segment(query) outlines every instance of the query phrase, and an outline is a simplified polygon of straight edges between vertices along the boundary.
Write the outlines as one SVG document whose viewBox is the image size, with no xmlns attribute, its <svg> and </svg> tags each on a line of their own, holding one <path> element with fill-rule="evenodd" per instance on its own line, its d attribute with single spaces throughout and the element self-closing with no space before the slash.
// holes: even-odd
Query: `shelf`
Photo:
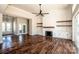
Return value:
<svg viewBox="0 0 79 59">
<path fill-rule="evenodd" d="M 55 25 L 58 27 L 72 27 L 72 25 Z"/>
<path fill-rule="evenodd" d="M 62 21 L 56 21 L 57 23 L 64 22 L 72 22 L 72 20 L 66 20 Z"/>
<path fill-rule="evenodd" d="M 42 23 L 36 23 L 39 24 L 44 24 Z"/>
<path fill-rule="evenodd" d="M 54 28 L 54 26 L 43 26 L 43 28 Z"/>
<path fill-rule="evenodd" d="M 39 27 L 44 27 L 42 26 L 36 26 Z"/>
</svg>

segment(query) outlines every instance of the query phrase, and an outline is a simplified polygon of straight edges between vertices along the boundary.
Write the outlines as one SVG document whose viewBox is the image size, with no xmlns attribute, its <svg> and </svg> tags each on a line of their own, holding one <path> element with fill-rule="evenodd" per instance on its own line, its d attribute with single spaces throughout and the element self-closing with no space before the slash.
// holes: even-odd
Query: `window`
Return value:
<svg viewBox="0 0 79 59">
<path fill-rule="evenodd" d="M 5 22 L 3 22 L 2 25 L 2 32 L 5 32 Z"/>
<path fill-rule="evenodd" d="M 15 33 L 16 30 L 16 22 L 14 20 L 13 25 L 13 29 Z"/>
<path fill-rule="evenodd" d="M 6 26 L 6 30 L 9 31 L 11 31 L 11 23 L 7 22 Z"/>
<path fill-rule="evenodd" d="M 22 33 L 22 26 L 23 25 L 19 24 L 19 33 Z"/>
<path fill-rule="evenodd" d="M 10 16 L 4 15 L 3 16 L 2 28 L 2 31 L 5 33 L 13 33 L 13 31 L 14 31 L 16 26 L 14 20 L 14 18 Z"/>
</svg>

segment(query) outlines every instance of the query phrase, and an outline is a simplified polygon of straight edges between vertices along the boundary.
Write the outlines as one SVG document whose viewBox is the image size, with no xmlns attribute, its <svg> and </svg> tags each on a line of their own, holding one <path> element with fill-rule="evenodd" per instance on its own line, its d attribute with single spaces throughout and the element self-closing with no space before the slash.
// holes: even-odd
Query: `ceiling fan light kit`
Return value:
<svg viewBox="0 0 79 59">
<path fill-rule="evenodd" d="M 38 15 L 44 16 L 46 14 L 50 14 L 48 13 L 42 13 L 41 5 L 43 4 L 39 4 L 40 9 L 39 13 L 32 13 L 34 14 L 38 14 L 35 16 L 40 16 Z"/>
</svg>

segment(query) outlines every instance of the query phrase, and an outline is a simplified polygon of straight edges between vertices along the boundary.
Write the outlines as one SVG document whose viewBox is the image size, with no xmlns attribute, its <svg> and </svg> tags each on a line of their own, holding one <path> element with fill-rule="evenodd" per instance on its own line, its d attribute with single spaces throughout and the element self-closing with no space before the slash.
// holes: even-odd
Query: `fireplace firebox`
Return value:
<svg viewBox="0 0 79 59">
<path fill-rule="evenodd" d="M 49 36 L 52 37 L 52 31 L 46 31 L 45 34 L 45 36 Z"/>
</svg>

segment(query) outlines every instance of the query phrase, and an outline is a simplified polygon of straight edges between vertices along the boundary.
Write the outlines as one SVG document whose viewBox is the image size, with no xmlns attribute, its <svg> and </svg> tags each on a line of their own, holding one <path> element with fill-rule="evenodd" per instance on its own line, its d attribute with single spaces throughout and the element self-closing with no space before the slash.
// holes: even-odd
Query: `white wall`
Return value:
<svg viewBox="0 0 79 59">
<path fill-rule="evenodd" d="M 52 31 L 53 33 L 53 37 L 64 38 L 68 39 L 72 39 L 71 34 L 72 29 L 71 28 L 73 27 L 57 27 L 55 26 L 59 24 L 59 23 L 56 23 L 56 21 L 69 20 L 71 20 L 72 15 L 71 17 L 72 12 L 71 8 L 66 8 L 64 9 L 56 9 L 52 10 L 52 12 L 48 15 L 46 15 L 43 19 L 43 26 L 54 26 L 56 28 L 49 29 L 51 28 L 45 29 L 47 28 L 43 28 L 43 35 L 45 35 L 45 31 Z M 69 24 L 73 24 L 71 23 L 66 23 L 66 25 Z M 61 24 L 62 24 L 61 22 L 60 25 Z"/>
<path fill-rule="evenodd" d="M 43 35 L 43 28 L 41 27 L 37 27 L 37 35 Z M 37 17 L 37 23 L 43 23 L 43 16 L 40 15 L 35 17 Z M 44 24 L 36 24 L 36 26 L 42 26 Z"/>
<path fill-rule="evenodd" d="M 36 16 L 32 18 L 32 34 L 30 35 L 36 35 L 37 33 L 37 20 Z"/>
<path fill-rule="evenodd" d="M 3 42 L 2 37 L 2 17 L 3 19 L 1 12 L 0 14 L 0 43 L 2 43 Z"/>
<path fill-rule="evenodd" d="M 79 5 L 78 4 L 75 6 L 75 9 L 73 10 L 73 15 L 72 16 L 73 16 L 73 22 L 72 25 L 74 26 L 72 28 L 73 31 L 72 31 L 73 32 L 73 40 L 75 42 L 75 44 L 78 49 L 77 49 L 79 54 L 79 30 L 78 30 L 79 29 L 78 27 L 78 18 L 77 18 L 77 15 L 79 15 Z M 78 17 L 79 17 L 79 16 Z"/>
<path fill-rule="evenodd" d="M 76 29 L 77 31 L 77 21 L 76 17 L 79 11 L 79 7 L 78 9 L 79 5 L 76 5 L 75 8 L 72 13 L 74 14 L 72 15 L 73 21 L 72 19 L 73 23 L 72 21 L 73 28 L 72 26 L 73 31 L 72 29 L 73 35 L 73 41 L 77 40 L 76 39 L 77 33 Z"/>
</svg>

